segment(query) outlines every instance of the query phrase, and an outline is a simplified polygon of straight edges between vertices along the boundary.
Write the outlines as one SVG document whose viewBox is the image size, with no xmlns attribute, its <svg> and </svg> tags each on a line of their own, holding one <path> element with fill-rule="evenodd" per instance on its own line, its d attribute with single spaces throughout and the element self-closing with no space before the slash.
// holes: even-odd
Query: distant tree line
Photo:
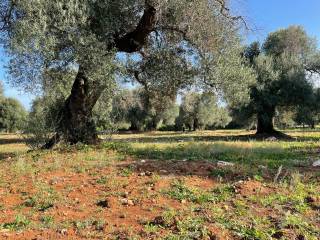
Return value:
<svg viewBox="0 0 320 240">
<path fill-rule="evenodd" d="M 320 121 L 320 89 L 316 88 L 311 79 L 320 72 L 320 55 L 315 39 L 309 37 L 303 28 L 298 26 L 293 26 L 270 33 L 263 43 L 254 42 L 248 46 L 243 46 L 241 51 L 237 52 L 237 57 L 228 59 L 223 58 L 220 63 L 199 81 L 198 69 L 169 49 L 153 49 L 155 55 L 150 55 L 147 60 L 139 62 L 127 60 L 125 68 L 126 79 L 120 73 L 118 80 L 133 81 L 137 87 L 130 89 L 122 88 L 118 81 L 105 81 L 105 89 L 99 96 L 93 108 L 89 126 L 84 127 L 86 132 L 91 125 L 93 132 L 109 132 L 122 130 L 141 131 L 163 130 L 190 131 L 209 129 L 230 128 L 239 128 L 256 129 L 257 134 L 279 134 L 278 130 L 298 126 L 315 128 Z M 59 70 L 52 68 L 43 72 L 42 95 L 34 101 L 28 114 L 18 101 L 10 98 L 4 98 L 2 89 L 0 96 L 0 127 L 2 131 L 12 132 L 21 130 L 40 139 L 38 146 L 52 139 L 52 135 L 57 129 L 57 122 L 61 122 L 62 112 L 70 94 L 75 89 L 71 81 L 77 73 L 75 69 Z M 237 69 L 230 70 L 231 64 L 239 64 L 245 69 L 240 80 L 234 81 Z M 207 82 L 209 77 L 221 87 Z M 232 62 L 241 59 L 242 63 Z M 254 80 L 245 80 L 245 76 Z M 85 133 L 78 133 L 79 137 Z"/>
<path fill-rule="evenodd" d="M 24 125 L 27 120 L 27 112 L 20 102 L 17 100 L 13 98 L 9 98 L 4 96 L 3 87 L 1 83 L 0 84 L 0 131 L 5 132 L 15 132 L 23 129 Z"/>
</svg>

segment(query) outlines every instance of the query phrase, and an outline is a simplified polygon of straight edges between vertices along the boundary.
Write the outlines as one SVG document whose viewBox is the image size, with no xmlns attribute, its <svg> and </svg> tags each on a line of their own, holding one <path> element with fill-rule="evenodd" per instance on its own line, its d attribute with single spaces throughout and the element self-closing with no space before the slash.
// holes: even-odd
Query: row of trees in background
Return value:
<svg viewBox="0 0 320 240">
<path fill-rule="evenodd" d="M 133 130 L 155 130 L 159 129 L 166 130 L 196 130 L 212 128 L 211 129 L 224 127 L 231 121 L 227 109 L 218 105 L 217 99 L 213 94 L 209 93 L 188 92 L 183 95 L 180 106 L 173 100 L 168 99 L 164 102 L 157 102 L 164 107 L 160 108 L 154 107 L 148 100 L 147 93 L 141 88 L 121 91 L 118 95 L 114 97 L 112 104 L 111 119 L 116 123 L 121 124 L 117 127 Z"/>
<path fill-rule="evenodd" d="M 23 130 L 25 124 L 27 120 L 28 113 L 27 112 L 24 108 L 19 101 L 13 98 L 8 98 L 4 96 L 3 92 L 3 88 L 0 82 L 0 131 L 9 132 L 14 132 Z"/>
<path fill-rule="evenodd" d="M 320 54 L 316 41 L 307 35 L 303 28 L 294 26 L 271 33 L 262 44 L 254 43 L 247 47 L 243 46 L 239 29 L 245 26 L 242 16 L 233 16 L 226 0 L 172 0 L 164 1 L 144 0 L 127 0 L 109 1 L 75 0 L 61 1 L 39 0 L 31 4 L 27 1 L 3 0 L 0 4 L 0 42 L 11 57 L 7 67 L 10 82 L 27 90 L 42 90 L 42 97 L 33 104 L 27 126 L 27 132 L 35 135 L 42 131 L 51 139 L 42 147 L 51 148 L 61 140 L 71 144 L 81 143 L 99 143 L 98 130 L 113 128 L 113 124 L 127 124 L 128 128 L 136 130 L 151 130 L 167 126 L 190 130 L 223 127 L 232 119 L 231 125 L 239 124 L 244 125 L 254 120 L 258 134 L 277 134 L 274 128 L 274 119 L 292 115 L 295 121 L 302 124 L 306 122 L 312 126 L 316 124 L 318 109 L 314 104 L 318 97 L 318 92 L 311 83 L 312 75 L 320 73 Z M 120 81 L 137 83 L 141 88 L 115 94 Z M 180 93 L 191 89 L 199 89 L 198 93 L 189 93 L 183 96 L 180 107 L 176 106 L 176 100 Z M 308 112 L 313 118 L 305 117 Z M 290 115 L 288 109 L 293 109 Z"/>
</svg>

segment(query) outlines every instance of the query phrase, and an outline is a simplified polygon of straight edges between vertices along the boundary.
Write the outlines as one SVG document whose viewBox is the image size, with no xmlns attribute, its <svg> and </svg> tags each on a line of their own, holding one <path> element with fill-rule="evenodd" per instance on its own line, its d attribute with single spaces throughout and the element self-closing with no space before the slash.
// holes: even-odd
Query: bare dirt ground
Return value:
<svg viewBox="0 0 320 240">
<path fill-rule="evenodd" d="M 212 137 L 223 133 L 200 133 L 190 136 L 179 136 L 185 141 L 172 140 L 169 134 L 160 134 L 115 136 L 116 142 L 107 143 L 97 147 L 77 146 L 49 151 L 35 151 L 29 152 L 18 136 L 10 135 L 2 135 L 0 149 L 1 154 L 0 171 L 0 239 L 222 239 L 298 239 L 315 240 L 320 239 L 320 179 L 319 168 L 312 168 L 310 158 L 314 159 L 317 155 L 317 140 L 287 143 L 281 142 L 224 142 L 218 143 L 201 139 L 197 142 L 196 137 Z M 283 168 L 277 177 L 280 163 Z"/>
</svg>

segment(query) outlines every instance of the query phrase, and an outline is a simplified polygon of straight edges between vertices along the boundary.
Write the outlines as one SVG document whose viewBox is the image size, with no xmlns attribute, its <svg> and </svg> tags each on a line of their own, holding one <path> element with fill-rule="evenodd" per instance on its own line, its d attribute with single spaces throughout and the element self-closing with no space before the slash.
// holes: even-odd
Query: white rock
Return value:
<svg viewBox="0 0 320 240">
<path fill-rule="evenodd" d="M 271 142 L 276 141 L 277 141 L 277 138 L 273 136 L 271 137 L 269 137 L 264 140 L 269 141 L 273 141 Z"/>
<path fill-rule="evenodd" d="M 222 161 L 218 161 L 217 164 L 219 166 L 234 166 L 234 163 Z"/>
<path fill-rule="evenodd" d="M 320 160 L 316 161 L 311 165 L 314 167 L 320 167 Z"/>
<path fill-rule="evenodd" d="M 261 169 L 267 169 L 267 167 L 263 165 L 259 165 L 258 168 Z"/>
</svg>

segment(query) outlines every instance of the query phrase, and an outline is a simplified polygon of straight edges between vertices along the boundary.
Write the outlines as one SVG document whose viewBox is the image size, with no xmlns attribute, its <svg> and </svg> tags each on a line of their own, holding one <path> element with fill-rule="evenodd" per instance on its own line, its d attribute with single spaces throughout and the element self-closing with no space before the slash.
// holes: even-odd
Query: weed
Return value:
<svg viewBox="0 0 320 240">
<path fill-rule="evenodd" d="M 213 195 L 207 192 L 194 188 L 190 188 L 186 186 L 183 182 L 178 180 L 179 181 L 174 181 L 171 185 L 170 189 L 167 191 L 165 191 L 166 194 L 172 198 L 178 200 L 182 201 L 183 200 L 187 200 L 191 202 L 198 203 L 200 204 L 213 201 Z"/>
<path fill-rule="evenodd" d="M 45 228 L 49 228 L 53 226 L 52 225 L 54 224 L 54 217 L 49 215 L 44 215 L 46 216 L 41 216 L 40 219 L 41 222 Z"/>
<path fill-rule="evenodd" d="M 24 205 L 28 207 L 32 207 L 38 210 L 39 211 L 44 211 L 54 206 L 54 205 L 59 199 L 60 198 L 58 194 L 54 189 L 47 185 L 41 183 L 37 183 L 35 184 L 36 188 L 36 193 L 25 201 Z"/>
<path fill-rule="evenodd" d="M 17 215 L 14 221 L 9 223 L 0 224 L 0 228 L 4 229 L 8 229 L 12 231 L 16 231 L 24 229 L 29 225 L 30 225 L 31 222 L 26 216 L 22 215 Z"/>
</svg>

